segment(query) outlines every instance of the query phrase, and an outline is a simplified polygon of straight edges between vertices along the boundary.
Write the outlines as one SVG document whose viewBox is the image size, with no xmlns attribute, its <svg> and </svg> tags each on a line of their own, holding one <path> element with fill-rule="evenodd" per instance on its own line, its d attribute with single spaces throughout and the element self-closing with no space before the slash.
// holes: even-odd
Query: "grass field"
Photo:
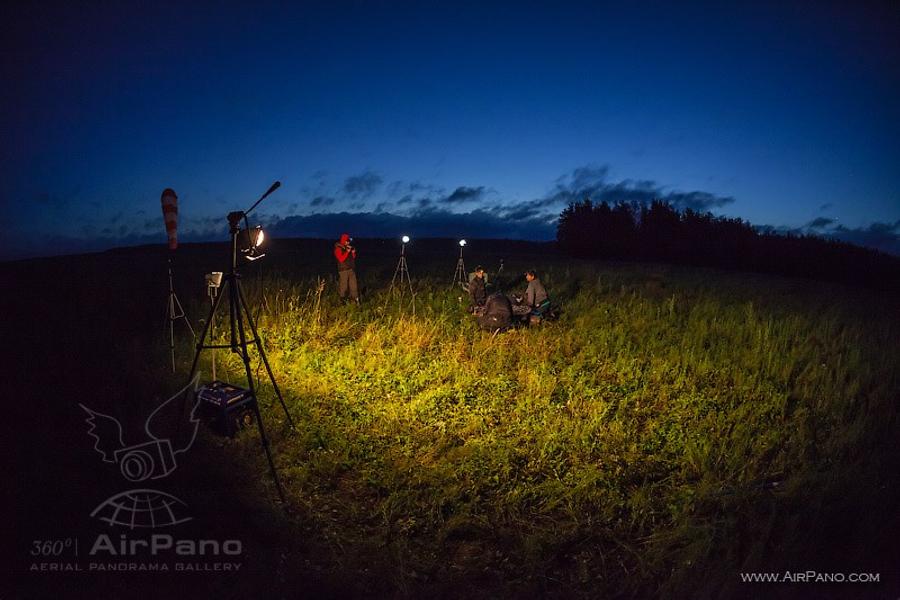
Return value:
<svg viewBox="0 0 900 600">
<path fill-rule="evenodd" d="M 261 369 L 263 412 L 288 501 L 281 507 L 253 431 L 226 442 L 204 433 L 194 468 L 216 462 L 202 486 L 230 491 L 257 517 L 238 526 L 241 534 L 271 548 L 269 586 L 287 596 L 303 592 L 298 580 L 310 573 L 333 595 L 589 597 L 608 596 L 758 597 L 760 590 L 741 583 L 739 572 L 802 570 L 881 572 L 880 593 L 898 585 L 898 454 L 900 371 L 898 299 L 838 286 L 740 273 L 639 264 L 570 261 L 541 246 L 486 244 L 481 258 L 490 271 L 502 255 L 511 274 L 533 265 L 564 312 L 559 321 L 495 336 L 478 330 L 449 281 L 455 257 L 435 242 L 409 257 L 417 292 L 415 314 L 384 292 L 396 259 L 391 244 L 371 242 L 360 270 L 366 294 L 361 308 L 339 304 L 325 244 L 320 262 L 309 261 L 311 243 L 282 244 L 282 257 L 245 269 L 244 286 L 298 431 L 289 432 Z M 165 293 L 158 251 L 120 255 L 58 259 L 54 264 L 82 265 L 80 272 L 59 268 L 60 277 L 78 277 L 66 296 L 40 295 L 54 316 L 44 325 L 77 347 L 80 340 L 98 349 L 100 365 L 85 367 L 62 348 L 58 357 L 101 377 L 111 397 L 137 382 L 154 382 L 160 396 L 182 385 L 191 349 L 182 335 L 178 376 L 167 373 L 162 321 Z M 200 273 L 223 268 L 221 248 L 187 249 L 180 258 L 182 297 L 195 324 L 206 315 Z M 218 352 L 219 377 L 241 384 L 242 366 L 234 355 Z M 859 596 L 859 587 L 834 586 L 814 593 Z M 765 594 L 794 598 L 805 590 L 771 587 Z M 91 281 L 89 263 L 113 262 L 119 267 L 98 269 Z M 141 411 L 154 404 L 146 397 L 135 404 Z M 113 325 L 94 329 L 98 317 Z M 200 365 L 208 377 L 208 354 Z"/>
</svg>

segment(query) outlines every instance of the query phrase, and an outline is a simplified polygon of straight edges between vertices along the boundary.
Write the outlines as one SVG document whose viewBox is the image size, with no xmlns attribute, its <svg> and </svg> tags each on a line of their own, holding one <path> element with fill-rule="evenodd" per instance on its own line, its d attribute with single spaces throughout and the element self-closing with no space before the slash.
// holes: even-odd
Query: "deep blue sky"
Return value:
<svg viewBox="0 0 900 600">
<path fill-rule="evenodd" d="M 736 3 L 517 3 L 385 2 L 176 6 L 125 2 L 64 8 L 29 4 L 3 11 L 2 167 L 0 190 L 7 225 L 0 258 L 166 241 L 159 196 L 166 186 L 179 193 L 182 240 L 218 236 L 227 211 L 247 207 L 276 179 L 284 184 L 259 210 L 281 235 L 391 235 L 398 233 L 541 238 L 553 235 L 552 217 L 571 199 L 668 199 L 677 204 L 744 218 L 754 224 L 824 232 L 900 252 L 900 10 L 895 3 Z"/>
</svg>

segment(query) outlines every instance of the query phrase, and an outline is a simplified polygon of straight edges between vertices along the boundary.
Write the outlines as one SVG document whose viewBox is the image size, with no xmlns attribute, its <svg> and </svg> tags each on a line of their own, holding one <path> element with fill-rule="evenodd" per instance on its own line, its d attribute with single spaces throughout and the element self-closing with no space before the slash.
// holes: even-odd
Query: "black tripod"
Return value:
<svg viewBox="0 0 900 600">
<path fill-rule="evenodd" d="M 238 239 L 241 232 L 240 223 L 260 202 L 280 185 L 277 181 L 262 198 L 246 212 L 232 212 L 228 216 L 232 245 L 231 266 L 229 272 L 224 275 L 221 292 L 216 297 L 200 336 L 188 380 L 193 380 L 198 365 L 201 352 L 205 349 L 229 348 L 240 356 L 245 368 L 251 407 L 257 424 L 261 440 L 279 496 L 284 501 L 284 494 L 271 452 L 258 405 L 257 392 L 252 373 L 248 349 L 250 344 L 254 344 L 265 367 L 274 390 L 284 411 L 288 423 L 293 431 L 295 427 L 266 356 L 263 346 L 240 285 L 240 276 L 237 265 L 238 253 Z M 228 344 L 204 343 L 220 303 L 227 295 L 229 305 L 230 339 Z M 248 339 L 245 327 L 245 319 L 253 338 Z"/>
<path fill-rule="evenodd" d="M 405 254 L 405 248 L 409 238 L 404 237 L 402 243 L 400 257 L 392 279 L 389 290 L 389 297 L 398 291 L 401 309 L 402 311 L 403 299 L 407 286 L 410 294 L 410 300 L 413 316 L 415 315 L 415 294 L 408 269 L 407 260 Z M 404 286 L 404 279 L 406 283 Z"/>
<path fill-rule="evenodd" d="M 176 370 L 175 355 L 175 345 L 174 324 L 179 319 L 183 319 L 189 330 L 192 336 L 196 339 L 196 335 L 174 290 L 172 266 L 172 258 L 168 258 L 168 275 L 169 291 L 167 303 L 167 314 L 169 334 L 169 344 L 173 374 Z"/>
<path fill-rule="evenodd" d="M 451 286 L 451 287 L 455 287 L 457 283 L 464 287 L 468 284 L 467 277 L 463 255 L 463 245 L 465 244 L 460 243 L 460 252 Z"/>
</svg>

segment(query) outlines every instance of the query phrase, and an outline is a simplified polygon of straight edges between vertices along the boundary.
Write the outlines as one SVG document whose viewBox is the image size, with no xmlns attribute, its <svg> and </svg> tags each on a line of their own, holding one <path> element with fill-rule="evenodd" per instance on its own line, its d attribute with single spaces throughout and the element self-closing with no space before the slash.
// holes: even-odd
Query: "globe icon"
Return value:
<svg viewBox="0 0 900 600">
<path fill-rule="evenodd" d="M 191 520 L 190 516 L 183 515 L 187 506 L 183 501 L 167 493 L 150 489 L 136 489 L 122 492 L 107 499 L 95 508 L 91 515 L 111 525 L 125 526 L 131 529 L 140 528 L 155 528 L 171 526 Z"/>
</svg>

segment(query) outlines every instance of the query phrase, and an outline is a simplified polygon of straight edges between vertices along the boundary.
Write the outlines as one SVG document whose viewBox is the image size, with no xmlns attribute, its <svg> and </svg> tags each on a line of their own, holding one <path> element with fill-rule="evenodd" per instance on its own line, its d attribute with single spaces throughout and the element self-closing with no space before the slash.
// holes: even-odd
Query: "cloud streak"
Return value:
<svg viewBox="0 0 900 600">
<path fill-rule="evenodd" d="M 463 213 L 453 212 L 439 208 L 417 209 L 408 216 L 382 212 L 356 212 L 324 213 L 286 217 L 270 227 L 274 235 L 286 237 L 316 237 L 331 238 L 343 231 L 351 231 L 355 237 L 394 237 L 403 233 L 419 237 L 453 237 L 462 236 L 474 238 L 524 239 L 545 241 L 555 239 L 555 224 L 545 219 L 531 218 L 512 220 L 483 209 L 478 209 Z"/>
<path fill-rule="evenodd" d="M 734 197 L 717 195 L 709 192 L 696 190 L 687 192 L 669 191 L 653 180 L 633 180 L 627 179 L 617 182 L 609 181 L 609 166 L 588 166 L 580 167 L 558 178 L 553 189 L 541 199 L 543 206 L 552 206 L 561 208 L 573 202 L 578 202 L 589 199 L 596 203 L 605 202 L 612 204 L 620 202 L 648 205 L 655 200 L 664 201 L 681 210 L 689 209 L 699 212 L 706 212 L 716 208 L 720 208 L 735 202 Z"/>
<path fill-rule="evenodd" d="M 343 187 L 343 192 L 349 197 L 353 199 L 363 199 L 370 198 L 377 190 L 383 182 L 382 176 L 370 170 L 368 170 L 358 175 L 349 177 L 345 181 Z"/>
</svg>

